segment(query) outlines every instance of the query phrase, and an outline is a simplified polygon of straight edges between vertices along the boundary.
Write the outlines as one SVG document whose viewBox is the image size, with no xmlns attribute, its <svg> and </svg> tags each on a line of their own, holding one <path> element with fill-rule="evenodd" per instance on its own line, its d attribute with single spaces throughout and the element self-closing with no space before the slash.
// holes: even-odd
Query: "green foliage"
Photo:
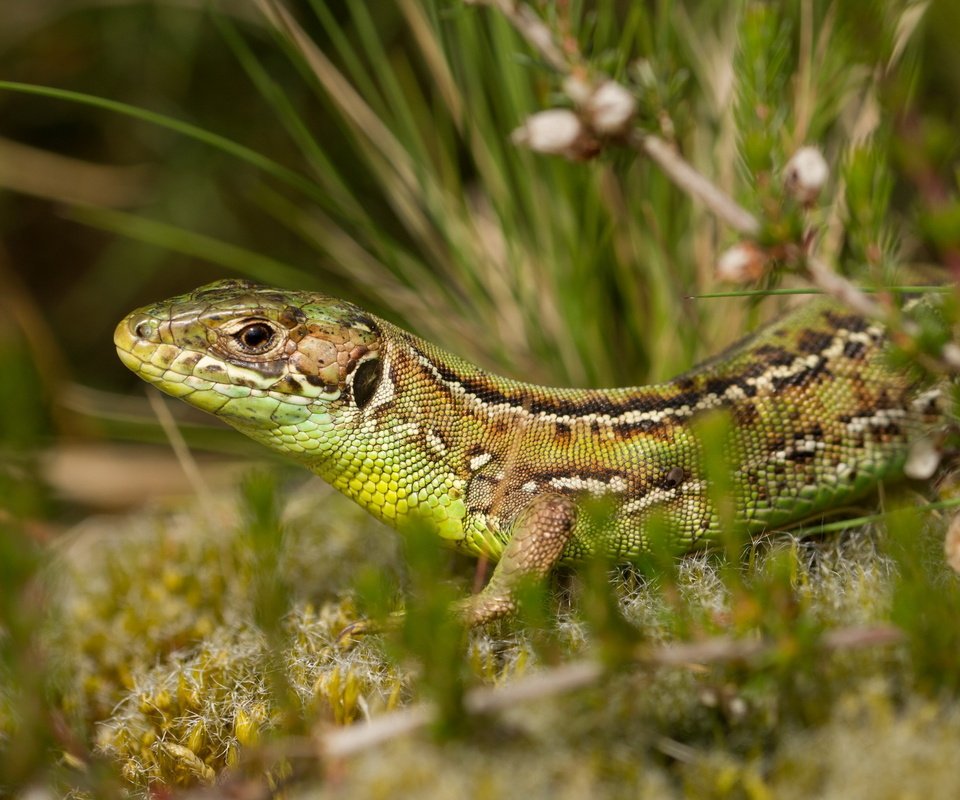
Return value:
<svg viewBox="0 0 960 800">
<path fill-rule="evenodd" d="M 672 562 L 670 573 L 650 578 L 585 570 L 570 611 L 551 616 L 546 634 L 509 627 L 471 633 L 467 642 L 445 611 L 452 594 L 434 541 L 414 542 L 401 552 L 384 553 L 389 536 L 346 504 L 336 513 L 342 525 L 327 525 L 332 494 L 281 512 L 292 533 L 280 543 L 277 578 L 293 588 L 280 628 L 270 635 L 258 627 L 251 586 L 259 578 L 228 565 L 257 563 L 248 511 L 235 516 L 220 506 L 216 525 L 208 523 L 209 507 L 88 526 L 57 566 L 47 647 L 63 666 L 87 665 L 60 675 L 61 696 L 75 698 L 113 686 L 108 702 L 80 701 L 98 755 L 85 755 L 90 766 L 107 757 L 133 787 L 203 784 L 229 775 L 234 781 L 293 780 L 291 791 L 324 791 L 324 764 L 302 757 L 301 737 L 420 700 L 437 703 L 440 736 L 400 737 L 350 759 L 343 779 L 358 787 L 376 779 L 397 792 L 420 775 L 424 763 L 446 764 L 436 776 L 441 786 L 485 775 L 492 786 L 522 785 L 542 795 L 556 776 L 615 795 L 649 783 L 668 795 L 707 780 L 712 798 L 751 782 L 781 788 L 799 764 L 814 772 L 827 750 L 800 744 L 814 727 L 839 744 L 865 734 L 850 719 L 872 718 L 876 747 L 924 719 L 931 709 L 919 698 L 906 717 L 896 710 L 916 666 L 901 649 L 825 653 L 817 635 L 821 630 L 883 620 L 897 580 L 893 564 L 877 554 L 875 537 L 863 534 L 811 544 L 779 541 L 754 545 L 753 559 L 740 571 L 740 587 L 730 587 L 725 562 L 703 555 Z M 145 658 L 140 651 L 151 637 L 136 630 L 113 638 L 132 666 L 123 684 L 106 655 L 103 632 L 139 620 L 144 630 L 165 622 L 164 610 L 176 608 L 187 630 L 193 623 L 172 582 L 153 583 L 150 597 L 139 597 L 125 589 L 136 574 L 146 581 L 161 560 L 166 573 L 199 577 L 221 572 L 227 582 L 203 604 L 219 611 L 209 631 Z M 310 586 L 335 586 L 338 575 L 353 576 L 375 556 L 384 571 L 403 563 L 410 566 L 408 614 L 403 631 L 340 642 L 339 633 L 358 617 L 347 585 L 316 605 L 302 594 Z M 459 704 L 465 690 L 504 682 L 580 655 L 602 655 L 615 670 L 595 685 L 569 695 L 561 693 L 522 703 L 491 719 L 473 717 Z M 772 645 L 755 657 L 647 668 L 630 660 L 637 647 L 682 640 L 692 643 L 733 630 L 741 641 L 766 641 Z M 942 727 L 945 738 L 937 747 L 951 748 L 958 741 L 950 711 L 923 724 Z M 917 592 L 916 602 L 928 619 L 918 633 L 949 622 L 952 606 L 935 616 Z M 935 548 L 936 536 L 911 531 L 912 552 Z M 602 590 L 615 601 L 600 612 L 597 599 Z M 287 692 L 276 692 L 278 671 Z M 943 652 L 928 636 L 929 652 Z"/>
<path fill-rule="evenodd" d="M 279 561 L 283 531 L 279 513 L 278 489 L 276 479 L 272 473 L 263 472 L 249 475 L 241 486 L 243 505 L 246 518 L 245 531 L 253 557 L 252 571 L 253 575 L 252 599 L 257 626 L 270 637 L 276 633 L 290 605 L 290 589 L 279 570 Z"/>
<path fill-rule="evenodd" d="M 776 173 L 784 164 L 782 132 L 789 123 L 790 106 L 781 100 L 788 92 L 790 78 L 795 69 L 795 33 L 792 29 L 792 21 L 773 6 L 764 4 L 751 4 L 746 7 L 741 20 L 739 48 L 735 68 L 740 79 L 737 105 L 738 127 L 742 134 L 740 149 L 746 176 L 754 192 L 770 190 Z"/>
<path fill-rule="evenodd" d="M 4 389 L 0 394 L 0 499 L 0 523 L 9 518 L 22 518 L 41 513 L 50 505 L 49 493 L 38 478 L 39 468 L 35 451 L 45 437 L 45 430 L 49 420 L 48 410 L 37 399 L 38 374 L 23 340 L 0 323 L 0 372 L 5 376 Z"/>
<path fill-rule="evenodd" d="M 851 223 L 848 228 L 845 243 L 847 262 L 852 265 L 869 265 L 877 269 L 874 275 L 888 279 L 893 277 L 891 270 L 896 260 L 898 244 L 897 237 L 892 228 L 889 214 L 893 181 L 885 151 L 878 145 L 851 149 L 843 166 L 843 178 L 846 185 L 845 202 Z"/>
<path fill-rule="evenodd" d="M 898 567 L 898 578 L 890 617 L 908 634 L 912 668 L 915 672 L 918 686 L 935 698 L 956 694 L 960 686 L 960 633 L 955 625 L 949 623 L 960 611 L 960 588 L 956 575 L 943 564 L 943 551 L 938 542 L 927 538 L 917 541 L 916 532 L 920 524 L 915 508 L 904 508 L 892 516 L 888 524 L 890 535 L 889 550 Z M 931 598 L 936 598 L 935 605 L 930 602 Z"/>
<path fill-rule="evenodd" d="M 450 612 L 459 591 L 443 581 L 445 555 L 437 546 L 436 537 L 429 529 L 416 527 L 405 534 L 404 554 L 410 577 L 409 601 L 406 606 L 397 653 L 399 659 L 413 658 L 421 673 L 421 686 L 425 696 L 435 703 L 439 712 L 437 731 L 439 735 L 449 735 L 463 730 L 469 721 L 463 707 L 464 675 L 464 630 L 461 622 Z"/>
<path fill-rule="evenodd" d="M 0 792 L 16 792 L 36 780 L 45 778 L 50 766 L 46 760 L 46 750 L 55 746 L 47 708 L 43 702 L 46 689 L 40 654 L 32 635 L 41 615 L 30 599 L 38 594 L 35 581 L 43 559 L 41 552 L 19 526 L 0 518 L 0 619 Z"/>
</svg>

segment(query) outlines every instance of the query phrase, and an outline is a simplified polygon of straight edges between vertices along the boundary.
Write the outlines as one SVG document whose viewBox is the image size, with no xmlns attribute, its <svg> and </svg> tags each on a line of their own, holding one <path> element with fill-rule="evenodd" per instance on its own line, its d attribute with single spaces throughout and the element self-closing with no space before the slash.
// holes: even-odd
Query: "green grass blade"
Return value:
<svg viewBox="0 0 960 800">
<path fill-rule="evenodd" d="M 111 99 L 85 93 L 39 85 L 0 80 L 0 90 L 14 91 L 82 104 L 129 116 L 159 127 L 165 128 L 202 143 L 249 164 L 282 182 L 305 193 L 315 200 L 322 201 L 324 194 L 318 186 L 301 175 L 256 151 L 228 138 L 187 122 L 159 113 Z"/>
<path fill-rule="evenodd" d="M 71 212 L 75 218 L 86 224 L 191 257 L 199 258 L 235 271 L 240 274 L 261 282 L 302 288 L 319 287 L 316 277 L 307 271 L 288 266 L 271 258 L 219 240 L 169 224 L 127 213 L 107 209 L 77 208 Z"/>
</svg>

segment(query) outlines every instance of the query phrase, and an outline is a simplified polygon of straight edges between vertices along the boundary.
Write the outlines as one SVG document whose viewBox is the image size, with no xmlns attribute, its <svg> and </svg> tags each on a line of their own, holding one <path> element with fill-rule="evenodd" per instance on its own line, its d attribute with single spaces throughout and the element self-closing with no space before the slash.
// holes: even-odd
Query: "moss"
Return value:
<svg viewBox="0 0 960 800">
<path fill-rule="evenodd" d="M 397 742 L 355 759 L 337 781 L 321 786 L 306 787 L 289 795 L 296 799 L 352 796 L 376 798 L 423 798 L 427 800 L 460 797 L 494 798 L 499 797 L 544 797 L 559 798 L 606 797 L 669 798 L 679 796 L 666 769 L 648 763 L 627 743 L 608 750 L 588 744 L 577 748 L 552 746 L 538 747 L 522 741 L 511 740 L 503 744 L 479 746 L 476 742 L 444 744 L 414 739 Z"/>
<path fill-rule="evenodd" d="M 288 608 L 276 631 L 261 630 L 250 594 L 257 555 L 233 496 L 207 507 L 86 523 L 49 571 L 57 608 L 48 626 L 48 649 L 59 665 L 60 702 L 135 791 L 162 785 L 189 786 L 227 780 L 271 781 L 293 797 L 345 791 L 365 796 L 516 796 L 761 797 L 842 794 L 845 772 L 856 768 L 879 798 L 895 769 L 925 786 L 946 769 L 960 733 L 960 709 L 953 699 L 934 707 L 915 684 L 907 649 L 884 647 L 826 653 L 816 645 L 820 631 L 888 620 L 898 576 L 895 562 L 883 554 L 884 535 L 868 530 L 808 542 L 779 536 L 755 545 L 741 566 L 704 553 L 681 560 L 671 574 L 598 573 L 631 628 L 617 633 L 590 617 L 591 570 L 581 571 L 548 631 L 525 630 L 514 622 L 470 633 L 447 667 L 465 686 L 494 685 L 579 657 L 605 652 L 610 635 L 652 645 L 732 633 L 746 641 L 763 635 L 775 646 L 752 660 L 653 668 L 620 663 L 599 683 L 578 691 L 523 704 L 435 738 L 425 732 L 391 741 L 332 766 L 294 744 L 325 729 L 374 717 L 432 695 L 423 681 L 447 678 L 423 670 L 422 651 L 404 649 L 401 638 L 367 635 L 346 647 L 337 634 L 360 616 L 350 578 L 365 571 L 392 587 L 404 571 L 394 536 L 312 480 L 288 503 L 275 561 L 278 581 L 289 587 Z M 917 536 L 936 542 L 935 530 Z"/>
<path fill-rule="evenodd" d="M 299 514 L 295 500 L 288 512 L 296 533 L 276 543 L 286 582 L 302 588 L 283 623 L 284 648 L 279 662 L 268 638 L 257 629 L 251 596 L 256 560 L 233 498 L 222 498 L 215 507 L 174 513 L 161 511 L 122 521 L 100 520 L 84 524 L 71 538 L 47 576 L 55 602 L 45 636 L 55 666 L 61 708 L 96 740 L 97 748 L 119 762 L 124 776 L 134 785 L 205 783 L 237 759 L 241 746 L 257 743 L 262 732 L 277 726 L 289 703 L 310 720 L 328 719 L 340 725 L 396 705 L 404 692 L 404 676 L 372 651 L 374 638 L 347 650 L 337 645 L 337 634 L 358 615 L 348 592 L 316 606 L 310 598 L 331 596 L 329 587 L 345 589 L 343 564 L 371 552 L 396 553 L 388 536 L 375 532 L 383 547 L 378 551 L 364 536 L 360 542 L 349 527 L 326 526 L 322 535 Z M 291 696 L 280 698 L 267 677 L 279 666 Z M 323 518 L 313 504 L 308 511 L 315 521 Z"/>
<path fill-rule="evenodd" d="M 163 663 L 139 675 L 134 688 L 107 719 L 97 727 L 97 748 L 118 761 L 125 778 L 135 785 L 162 784 L 187 785 L 212 782 L 219 773 L 240 763 L 242 749 L 254 747 L 270 731 L 290 725 L 284 718 L 289 706 L 315 723 L 349 724 L 366 715 L 376 714 L 396 706 L 404 691 L 404 677 L 376 662 L 364 644 L 345 653 L 336 646 L 336 635 L 347 621 L 342 608 L 331 604 L 318 611 L 303 606 L 290 616 L 290 647 L 283 655 L 284 674 L 295 698 L 276 697 L 269 681 L 276 660 L 265 636 L 246 628 L 222 628 L 189 651 L 174 654 Z"/>
<path fill-rule="evenodd" d="M 828 723 L 814 730 L 798 732 L 785 742 L 773 758 L 769 781 L 777 797 L 790 798 L 817 796 L 827 798 L 858 798 L 953 797 L 960 795 L 960 775 L 956 768 L 955 754 L 960 746 L 960 711 L 955 703 L 942 703 L 915 697 L 902 706 L 891 697 L 881 680 L 862 685 L 862 692 L 849 694 L 836 704 Z"/>
<path fill-rule="evenodd" d="M 63 669 L 64 709 L 78 721 L 90 722 L 105 718 L 125 694 L 135 690 L 140 675 L 159 662 L 214 635 L 222 626 L 238 625 L 251 614 L 248 589 L 250 581 L 250 560 L 230 536 L 217 535 L 202 515 L 181 513 L 150 516 L 111 529 L 102 522 L 84 525 L 73 537 L 62 559 L 54 564 L 56 606 L 49 631 L 50 647 Z"/>
</svg>

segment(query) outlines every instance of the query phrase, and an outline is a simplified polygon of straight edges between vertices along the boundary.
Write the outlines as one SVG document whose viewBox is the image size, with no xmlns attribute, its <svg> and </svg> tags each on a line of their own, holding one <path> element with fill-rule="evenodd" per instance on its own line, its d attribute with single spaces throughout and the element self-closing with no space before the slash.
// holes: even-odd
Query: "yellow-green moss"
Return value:
<svg viewBox="0 0 960 800">
<path fill-rule="evenodd" d="M 895 769 L 918 786 L 953 781 L 949 759 L 960 743 L 960 709 L 952 699 L 936 707 L 913 689 L 907 649 L 886 647 L 827 654 L 814 647 L 819 630 L 888 620 L 897 567 L 877 549 L 877 535 L 866 530 L 806 543 L 781 536 L 755 546 L 748 564 L 733 567 L 708 554 L 682 559 L 673 574 L 649 579 L 629 570 L 612 576 L 620 610 L 648 643 L 730 634 L 749 639 L 762 634 L 778 644 L 767 655 L 748 663 L 644 669 L 629 666 L 586 689 L 521 705 L 458 730 L 460 739 L 436 740 L 423 731 L 330 766 L 290 745 L 328 726 L 352 723 L 428 697 L 418 655 L 371 635 L 344 647 L 337 634 L 360 615 L 350 585 L 355 576 L 371 569 L 385 581 L 404 572 L 394 536 L 312 482 L 287 504 L 275 575 L 289 590 L 289 609 L 275 632 L 259 631 L 251 594 L 256 558 L 232 496 L 211 507 L 87 523 L 50 569 L 55 605 L 46 641 L 58 668 L 62 704 L 135 792 L 153 785 L 192 786 L 232 778 L 282 784 L 290 798 L 339 793 L 376 797 L 525 796 L 750 797 L 843 796 L 845 771 L 860 775 L 854 796 L 888 797 Z M 448 667 L 469 685 L 494 685 L 551 664 L 607 650 L 613 633 L 589 618 L 589 574 L 578 576 L 569 607 L 556 611 L 552 632 L 527 634 L 510 623 L 471 634 L 461 657 Z"/>
</svg>

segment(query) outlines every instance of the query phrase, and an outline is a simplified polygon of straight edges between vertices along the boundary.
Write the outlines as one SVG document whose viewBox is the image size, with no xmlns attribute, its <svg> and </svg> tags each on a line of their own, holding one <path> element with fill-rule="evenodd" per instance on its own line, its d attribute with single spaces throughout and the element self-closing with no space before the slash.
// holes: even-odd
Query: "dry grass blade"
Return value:
<svg viewBox="0 0 960 800">
<path fill-rule="evenodd" d="M 712 182 L 681 157 L 677 151 L 661 138 L 636 131 L 631 135 L 630 140 L 633 145 L 655 162 L 678 187 L 699 200 L 719 218 L 733 229 L 746 236 L 751 237 L 760 234 L 760 223 L 752 214 L 742 207 Z"/>
<path fill-rule="evenodd" d="M 146 195 L 150 173 L 146 167 L 118 167 L 96 164 L 64 156 L 0 137 L 0 185 L 11 190 L 60 203 L 122 208 L 133 206 L 143 201 Z"/>
<path fill-rule="evenodd" d="M 598 683 L 608 672 L 601 662 L 589 659 L 572 662 L 519 679 L 500 687 L 471 689 L 464 697 L 464 709 L 470 714 L 488 714 L 501 712 L 520 704 L 572 691 Z M 380 745 L 394 738 L 409 735 L 428 726 L 437 718 L 431 705 L 420 704 L 354 726 L 320 733 L 317 739 L 317 752 L 325 759 L 345 758 Z M 774 652 L 777 642 L 718 637 L 696 642 L 684 642 L 643 649 L 637 653 L 636 664 L 650 668 L 688 667 L 695 668 L 709 664 L 752 661 Z M 871 627 L 840 629 L 826 632 L 820 642 L 822 649 L 827 652 L 890 646 L 903 641 L 903 633 L 891 624 Z"/>
</svg>

